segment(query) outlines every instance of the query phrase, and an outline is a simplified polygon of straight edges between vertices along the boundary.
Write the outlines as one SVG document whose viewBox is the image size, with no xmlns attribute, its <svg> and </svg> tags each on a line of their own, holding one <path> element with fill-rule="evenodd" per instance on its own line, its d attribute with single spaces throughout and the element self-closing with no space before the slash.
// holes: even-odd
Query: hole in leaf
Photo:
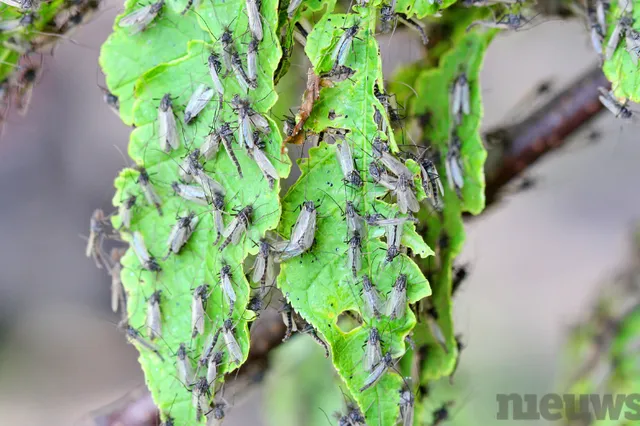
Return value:
<svg viewBox="0 0 640 426">
<path fill-rule="evenodd" d="M 354 310 L 346 310 L 339 314 L 336 323 L 342 332 L 347 333 L 356 328 L 362 325 L 362 318 L 359 312 Z"/>
</svg>

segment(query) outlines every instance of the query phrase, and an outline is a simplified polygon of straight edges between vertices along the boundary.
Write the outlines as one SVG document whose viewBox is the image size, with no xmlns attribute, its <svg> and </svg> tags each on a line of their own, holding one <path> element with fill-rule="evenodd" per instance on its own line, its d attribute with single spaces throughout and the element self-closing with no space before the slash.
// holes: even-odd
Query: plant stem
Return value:
<svg viewBox="0 0 640 426">
<path fill-rule="evenodd" d="M 587 123 L 604 108 L 598 99 L 598 87 L 610 88 L 610 84 L 602 73 L 601 69 L 596 67 L 583 75 L 569 87 L 560 93 L 521 122 L 489 131 L 485 136 L 488 146 L 489 156 L 485 167 L 486 179 L 486 205 L 494 203 L 501 189 L 508 183 L 543 156 L 563 145 L 567 137 Z"/>
</svg>

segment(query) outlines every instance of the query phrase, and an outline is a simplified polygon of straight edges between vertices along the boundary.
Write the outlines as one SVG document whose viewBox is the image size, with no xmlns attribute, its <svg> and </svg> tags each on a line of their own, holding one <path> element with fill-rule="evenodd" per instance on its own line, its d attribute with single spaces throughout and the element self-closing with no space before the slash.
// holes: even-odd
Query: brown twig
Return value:
<svg viewBox="0 0 640 426">
<path fill-rule="evenodd" d="M 593 118 L 603 108 L 598 100 L 598 86 L 610 87 L 600 69 L 594 69 L 584 75 L 569 87 L 527 118 L 519 123 L 488 132 L 485 138 L 491 146 L 489 150 L 490 160 L 487 167 L 487 185 L 486 190 L 487 204 L 495 201 L 500 190 L 510 181 L 544 155 L 561 146 L 565 138 Z M 272 311 L 264 313 L 252 329 L 251 348 L 247 361 L 240 371 L 238 378 L 258 381 L 268 364 L 268 353 L 282 343 L 285 328 L 278 313 Z M 158 415 L 148 391 L 137 393 L 135 399 L 130 396 L 107 408 L 107 413 L 94 418 L 98 426 L 155 426 L 159 423 Z"/>
<path fill-rule="evenodd" d="M 567 137 L 592 119 L 603 108 L 598 99 L 598 87 L 610 87 L 600 68 L 594 68 L 578 79 L 575 83 L 552 99 L 528 117 L 519 123 L 488 132 L 485 136 L 489 149 L 489 158 L 485 169 L 487 182 L 486 189 L 487 204 L 494 202 L 500 190 L 508 183 L 543 156 L 561 146 Z"/>
</svg>

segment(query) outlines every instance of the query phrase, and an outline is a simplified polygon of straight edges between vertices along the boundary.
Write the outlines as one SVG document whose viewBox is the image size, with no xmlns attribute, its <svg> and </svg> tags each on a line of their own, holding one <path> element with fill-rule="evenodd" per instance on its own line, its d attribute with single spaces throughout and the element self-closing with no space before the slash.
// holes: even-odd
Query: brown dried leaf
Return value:
<svg viewBox="0 0 640 426">
<path fill-rule="evenodd" d="M 303 101 L 299 109 L 297 116 L 297 121 L 291 135 L 284 140 L 284 144 L 302 144 L 304 140 L 300 133 L 306 121 L 309 117 L 312 111 L 315 101 L 319 98 L 320 88 L 320 77 L 313 72 L 313 68 L 309 68 L 307 75 L 308 77 L 306 89 L 303 95 Z"/>
</svg>

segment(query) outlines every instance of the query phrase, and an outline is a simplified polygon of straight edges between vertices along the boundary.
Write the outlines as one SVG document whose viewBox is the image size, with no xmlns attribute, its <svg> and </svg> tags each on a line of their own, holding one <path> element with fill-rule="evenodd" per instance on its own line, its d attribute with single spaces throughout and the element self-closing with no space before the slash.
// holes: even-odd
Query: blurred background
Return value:
<svg viewBox="0 0 640 426">
<path fill-rule="evenodd" d="M 51 55 L 43 58 L 44 70 L 26 118 L 11 117 L 0 142 L 0 417 L 4 425 L 75 425 L 92 410 L 105 405 L 145 383 L 133 349 L 115 327 L 117 319 L 110 311 L 110 278 L 83 255 L 90 214 L 96 207 L 111 211 L 112 183 L 119 169 L 128 164 L 121 152 L 125 152 L 129 131 L 102 101 L 98 63 L 99 47 L 110 32 L 114 17 L 121 9 L 121 3 L 107 0 L 92 22 L 71 35 L 74 41 L 62 41 Z M 473 424 L 492 424 L 497 409 L 496 393 L 543 393 L 558 390 L 562 344 L 569 325 L 585 314 L 598 286 L 627 258 L 632 223 L 640 216 L 640 198 L 638 194 L 640 147 L 633 124 L 625 126 L 605 112 L 574 137 L 569 145 L 527 172 L 537 181 L 533 190 L 504 196 L 503 201 L 469 224 L 466 248 L 462 258 L 472 263 L 471 274 L 457 297 L 457 327 L 468 347 L 463 353 L 457 379 L 466 387 L 451 413 L 455 421 L 473 412 Z M 513 109 L 540 80 L 550 79 L 558 91 L 596 63 L 584 26 L 578 21 L 550 21 L 527 30 L 499 35 L 490 47 L 482 76 L 486 129 L 514 119 Z M 258 386 L 246 402 L 229 411 L 226 424 L 283 424 L 284 407 L 276 417 L 264 412 L 263 389 Z M 399 32 L 381 42 L 387 77 L 400 64 L 418 56 L 421 48 L 415 34 Z M 320 351 L 308 337 L 299 337 L 287 349 L 303 362 L 308 351 L 315 357 Z M 271 386 L 303 386 L 277 364 L 266 381 Z M 289 392 L 291 406 L 303 404 L 304 392 Z M 587 135 L 593 129 L 603 134 L 597 143 L 589 143 Z M 306 65 L 300 64 L 300 86 L 304 85 Z M 522 426 L 541 423 L 518 421 Z"/>
</svg>

